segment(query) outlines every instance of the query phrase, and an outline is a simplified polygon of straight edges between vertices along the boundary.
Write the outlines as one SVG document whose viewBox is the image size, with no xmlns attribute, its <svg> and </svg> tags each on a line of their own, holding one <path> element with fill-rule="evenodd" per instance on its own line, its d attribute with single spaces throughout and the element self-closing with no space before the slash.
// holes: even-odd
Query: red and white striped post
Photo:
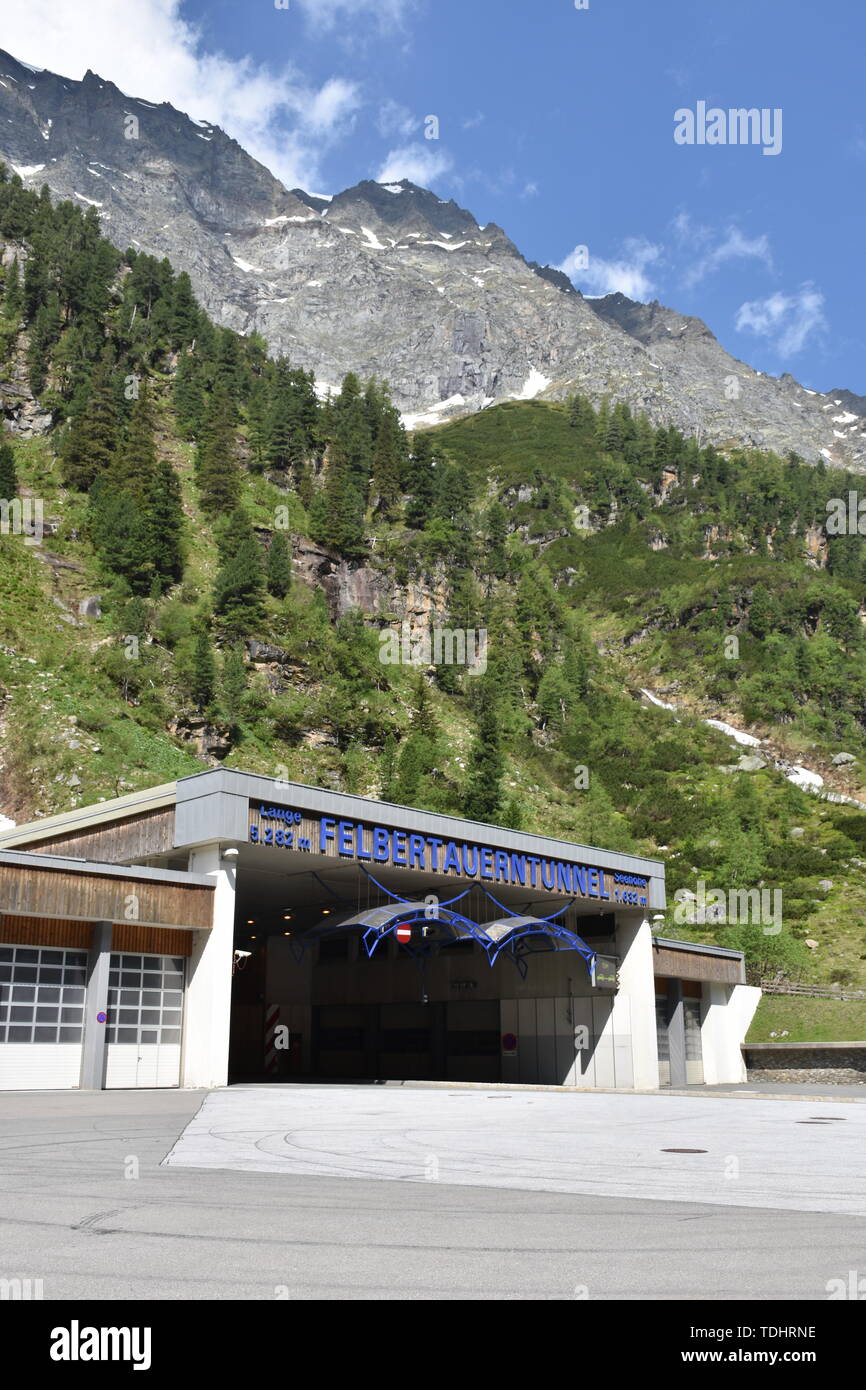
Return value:
<svg viewBox="0 0 866 1390">
<path fill-rule="evenodd" d="M 264 1053 L 265 1073 L 267 1077 L 275 1077 L 278 1072 L 278 1059 L 276 1045 L 276 1031 L 280 1024 L 280 1006 L 272 1004 L 266 1007 L 265 1015 Z"/>
</svg>

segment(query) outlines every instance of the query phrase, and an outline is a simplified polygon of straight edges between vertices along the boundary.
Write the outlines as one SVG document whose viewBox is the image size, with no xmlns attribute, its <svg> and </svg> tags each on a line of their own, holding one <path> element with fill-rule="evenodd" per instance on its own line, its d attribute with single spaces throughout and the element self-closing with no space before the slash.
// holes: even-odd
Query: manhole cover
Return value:
<svg viewBox="0 0 866 1390">
<path fill-rule="evenodd" d="M 708 1151 L 704 1149 L 690 1148 L 666 1148 L 661 1150 L 661 1152 L 679 1154 L 698 1154 L 707 1153 Z"/>
</svg>

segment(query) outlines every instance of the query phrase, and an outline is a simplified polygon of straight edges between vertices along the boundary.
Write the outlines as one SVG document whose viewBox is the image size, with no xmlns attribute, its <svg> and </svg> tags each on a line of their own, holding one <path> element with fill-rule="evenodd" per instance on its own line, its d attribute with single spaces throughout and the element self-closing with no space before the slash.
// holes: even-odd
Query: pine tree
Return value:
<svg viewBox="0 0 866 1390">
<path fill-rule="evenodd" d="M 258 471 L 263 470 L 267 461 L 268 445 L 268 394 L 266 384 L 262 381 L 256 381 L 248 403 L 247 416 L 247 436 L 253 467 Z"/>
<path fill-rule="evenodd" d="M 114 357 L 110 344 L 105 349 L 93 370 L 86 399 L 70 425 L 61 450 L 61 466 L 64 485 L 85 492 L 97 477 L 108 469 L 116 448 L 118 424 L 113 375 Z"/>
<path fill-rule="evenodd" d="M 344 379 L 341 391 L 332 404 L 328 424 L 330 459 L 337 462 L 340 470 L 345 473 L 347 483 L 360 499 L 362 515 L 366 505 L 372 466 L 373 436 L 370 415 L 369 387 L 367 396 L 362 394 L 359 380 L 355 373 L 348 373 Z"/>
<path fill-rule="evenodd" d="M 154 417 L 149 385 L 146 379 L 140 385 L 139 393 L 134 402 L 123 441 L 111 466 L 110 473 L 112 484 L 130 494 L 140 506 L 148 499 L 157 467 L 157 454 L 154 431 Z"/>
<path fill-rule="evenodd" d="M 486 568 L 489 575 L 496 580 L 505 578 L 509 570 L 509 565 L 506 547 L 508 532 L 508 514 L 500 502 L 496 501 L 489 507 L 486 516 Z"/>
<path fill-rule="evenodd" d="M 414 693 L 414 704 L 411 722 L 412 731 L 432 741 L 436 740 L 438 731 L 427 682 L 423 673 L 419 673 L 416 681 Z"/>
<path fill-rule="evenodd" d="M 95 547 L 108 568 L 126 578 L 135 593 L 158 597 L 167 584 L 179 578 L 182 571 L 181 541 L 183 522 L 180 483 L 169 461 L 158 457 L 155 439 L 153 407 L 146 379 L 133 406 L 125 435 L 109 466 L 103 469 L 90 484 L 91 531 Z"/>
<path fill-rule="evenodd" d="M 267 557 L 267 589 L 275 597 L 282 600 L 289 592 L 292 581 L 292 561 L 291 550 L 284 532 L 278 531 L 273 534 Z"/>
<path fill-rule="evenodd" d="M 170 331 L 171 346 L 175 350 L 183 349 L 189 346 L 197 336 L 201 316 L 201 312 L 193 293 L 190 278 L 187 272 L 183 271 L 178 275 L 174 285 L 171 310 Z"/>
<path fill-rule="evenodd" d="M 0 498 L 4 501 L 11 501 L 18 495 L 18 481 L 13 448 L 9 443 L 2 443 L 0 447 Z"/>
<path fill-rule="evenodd" d="M 181 351 L 173 386 L 173 402 L 179 432 L 186 440 L 197 439 L 202 431 L 205 409 L 204 398 L 200 382 L 200 369 L 196 358 L 191 352 Z"/>
<path fill-rule="evenodd" d="M 401 491 L 402 459 L 404 451 L 404 439 L 402 427 L 396 411 L 390 405 L 383 415 L 374 448 L 373 459 L 373 484 L 376 497 L 376 510 L 387 520 L 392 520 L 397 514 Z"/>
<path fill-rule="evenodd" d="M 180 481 L 168 459 L 160 459 L 156 464 L 145 494 L 144 503 L 148 549 L 158 593 L 181 577 L 183 569 L 182 544 L 183 524 L 182 495 Z"/>
<path fill-rule="evenodd" d="M 41 245 L 32 246 L 31 253 L 26 261 L 23 284 L 23 304 L 25 317 L 28 322 L 34 319 L 40 307 L 46 305 L 50 282 L 45 254 Z"/>
<path fill-rule="evenodd" d="M 595 413 L 588 398 L 580 394 L 576 394 L 569 403 L 569 423 L 575 428 L 583 430 L 594 430 L 596 420 Z"/>
<path fill-rule="evenodd" d="M 237 458 L 237 443 L 235 427 L 235 409 L 224 384 L 217 384 L 212 395 L 202 444 L 197 460 L 197 477 L 203 510 L 211 517 L 229 512 L 237 506 L 241 491 L 241 476 Z"/>
<path fill-rule="evenodd" d="M 240 647 L 232 647 L 223 658 L 220 687 L 222 707 L 235 728 L 243 713 L 245 702 L 247 677 L 243 652 Z"/>
<path fill-rule="evenodd" d="M 46 301 L 38 307 L 30 328 L 27 358 L 28 371 L 31 388 L 35 395 L 40 395 L 44 389 L 48 373 L 49 351 L 59 336 L 62 322 L 58 295 L 51 290 Z"/>
<path fill-rule="evenodd" d="M 358 558 L 365 553 L 364 501 L 349 459 L 343 451 L 337 451 L 328 459 L 324 487 L 314 495 L 310 507 L 310 529 L 313 539 L 337 550 L 351 558 Z"/>
<path fill-rule="evenodd" d="M 488 690 L 482 704 L 477 736 L 470 755 L 463 809 L 466 818 L 493 823 L 502 812 L 503 792 L 504 761 L 501 749 L 496 706 L 492 690 Z"/>
<path fill-rule="evenodd" d="M 201 715 L 210 704 L 213 698 L 216 684 L 216 669 L 210 635 L 206 626 L 202 623 L 196 633 L 193 653 L 190 684 L 192 697 L 197 710 Z"/>
<path fill-rule="evenodd" d="M 246 532 L 237 537 L 235 550 L 226 558 L 217 575 L 214 587 L 214 607 L 226 631 L 239 635 L 251 631 L 262 621 L 264 612 L 262 599 L 264 583 L 261 549 L 249 524 Z"/>
<path fill-rule="evenodd" d="M 4 289 L 4 296 L 3 311 L 6 318 L 17 325 L 20 321 L 23 311 L 24 299 L 20 276 L 19 263 L 16 255 L 7 271 Z"/>
<path fill-rule="evenodd" d="M 406 517 L 409 526 L 415 529 L 421 529 L 430 518 L 434 496 L 435 470 L 431 437 L 426 433 L 418 433 L 413 436 L 409 460 L 404 479 L 404 491 L 410 494 Z"/>
<path fill-rule="evenodd" d="M 430 740 L 411 732 L 401 745 L 394 788 L 395 798 L 398 804 L 415 804 L 420 792 L 422 780 L 432 768 L 431 749 Z"/>
<path fill-rule="evenodd" d="M 94 548 L 107 569 L 127 581 L 134 594 L 150 593 L 153 575 L 149 552 L 149 536 L 146 516 L 130 494 L 111 486 L 109 474 L 103 474 L 91 487 L 89 495 L 88 528 Z"/>
</svg>

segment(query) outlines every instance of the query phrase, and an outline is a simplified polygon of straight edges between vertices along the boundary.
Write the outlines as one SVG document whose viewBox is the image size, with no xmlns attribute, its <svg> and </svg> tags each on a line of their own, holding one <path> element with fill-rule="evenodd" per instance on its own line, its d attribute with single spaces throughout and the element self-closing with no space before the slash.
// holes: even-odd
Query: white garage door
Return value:
<svg viewBox="0 0 866 1390">
<path fill-rule="evenodd" d="M 107 1041 L 105 1088 L 164 1087 L 179 1085 L 184 977 L 184 958 L 112 952 L 109 980 Z"/>
<path fill-rule="evenodd" d="M 0 1089 L 58 1089 L 79 1086 L 83 1033 L 87 954 L 83 951 L 0 944 Z"/>
</svg>

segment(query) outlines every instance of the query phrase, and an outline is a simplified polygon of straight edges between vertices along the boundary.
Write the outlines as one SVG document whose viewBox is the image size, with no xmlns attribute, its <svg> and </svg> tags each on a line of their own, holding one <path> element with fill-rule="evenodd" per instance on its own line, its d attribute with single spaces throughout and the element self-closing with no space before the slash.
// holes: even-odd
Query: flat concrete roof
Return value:
<svg viewBox="0 0 866 1390">
<path fill-rule="evenodd" d="M 307 815 L 383 825 L 391 829 L 535 855 L 545 859 L 585 863 L 612 872 L 630 873 L 648 879 L 651 909 L 664 907 L 664 862 L 654 859 L 466 819 L 232 769 L 218 768 L 200 772 L 170 783 L 36 821 L 0 833 L 0 852 L 28 849 L 48 839 L 90 831 L 128 821 L 149 812 L 174 807 L 173 849 L 188 850 L 211 843 L 246 845 L 249 835 L 249 802 L 266 802 L 304 811 Z M 90 861 L 73 858 L 62 862 L 83 864 L 93 872 L 101 871 Z M 178 878 L 189 883 L 196 880 L 180 872 Z M 59 861 L 53 854 L 50 861 L 55 867 Z"/>
<path fill-rule="evenodd" d="M 741 961 L 745 960 L 745 952 L 710 944 L 699 943 L 675 939 L 671 939 L 653 936 L 653 945 L 666 949 L 685 951 L 737 959 Z"/>
<path fill-rule="evenodd" d="M 215 883 L 212 877 L 188 872 L 147 866 L 108 864 L 76 857 L 66 857 L 22 851 L 11 851 L 0 848 L 0 865 L 16 865 L 25 868 L 144 881 L 187 887 L 194 886 L 215 889 Z"/>
<path fill-rule="evenodd" d="M 585 861 L 615 871 L 623 871 L 663 880 L 665 869 L 662 861 L 466 819 L 254 774 L 221 768 L 178 779 L 175 847 L 207 843 L 215 839 L 247 840 L 247 803 L 251 800 L 270 801 L 305 809 L 315 814 L 332 815 L 340 819 L 380 823 L 399 830 L 432 833 L 447 839 L 475 842 L 510 850 L 518 845 L 545 858 Z M 219 805 L 204 805 L 210 798 L 220 798 Z"/>
<path fill-rule="evenodd" d="M 151 811 L 174 805 L 177 783 L 172 782 L 87 806 L 74 808 L 66 812 L 32 821 L 0 831 L 0 850 L 27 844 L 61 835 L 81 833 L 118 819 L 125 819 Z"/>
</svg>

